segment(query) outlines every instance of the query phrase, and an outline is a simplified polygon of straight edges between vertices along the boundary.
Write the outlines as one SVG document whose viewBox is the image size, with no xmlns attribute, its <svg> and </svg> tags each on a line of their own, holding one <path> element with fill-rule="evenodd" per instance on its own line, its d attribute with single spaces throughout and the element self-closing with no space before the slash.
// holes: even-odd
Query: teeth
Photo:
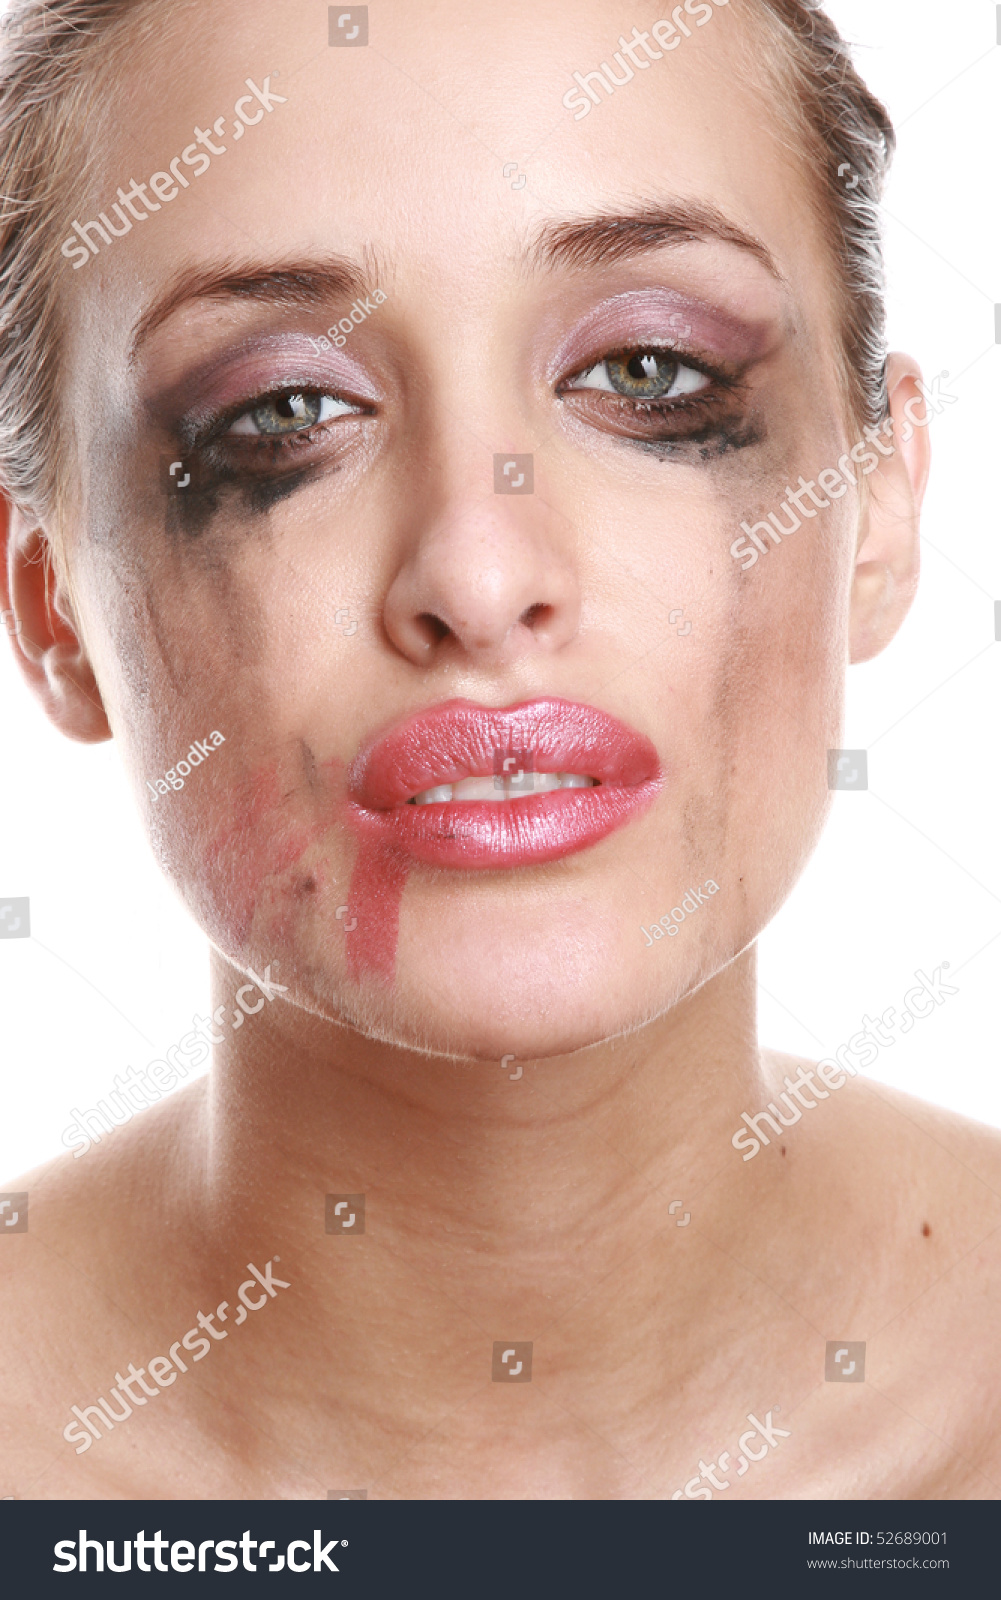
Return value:
<svg viewBox="0 0 1001 1600">
<path fill-rule="evenodd" d="M 563 786 L 561 775 L 556 773 L 526 773 L 520 780 L 511 776 L 505 780 L 505 794 L 513 796 L 522 793 L 552 792 Z"/>
<path fill-rule="evenodd" d="M 471 777 L 460 780 L 452 785 L 452 794 L 451 798 L 455 801 L 474 801 L 495 800 L 498 796 L 493 777 Z"/>
<path fill-rule="evenodd" d="M 515 799 L 526 794 L 552 792 L 558 789 L 577 789 L 596 786 L 597 781 L 590 776 L 570 773 L 523 773 L 503 777 L 472 777 L 430 788 L 415 795 L 409 803 L 419 805 L 479 801 L 501 801 Z"/>
</svg>

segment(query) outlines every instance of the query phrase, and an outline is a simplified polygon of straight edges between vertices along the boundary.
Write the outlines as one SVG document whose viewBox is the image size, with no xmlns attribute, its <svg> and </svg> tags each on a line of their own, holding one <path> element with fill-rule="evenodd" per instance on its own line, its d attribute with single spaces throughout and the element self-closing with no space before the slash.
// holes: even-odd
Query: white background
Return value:
<svg viewBox="0 0 1001 1600">
<path fill-rule="evenodd" d="M 936 458 L 926 510 L 923 583 L 912 615 L 887 655 L 851 671 L 845 747 L 869 750 L 869 792 L 839 795 L 824 840 L 793 896 L 761 941 L 761 1033 L 764 1043 L 816 1057 L 829 1054 L 861 1027 L 860 1016 L 899 1008 L 916 970 L 949 961 L 959 993 L 881 1055 L 869 1076 L 1001 1127 L 996 1003 L 1001 942 L 1001 878 L 996 847 L 999 783 L 997 716 L 1001 646 L 994 643 L 994 596 L 1001 597 L 994 477 L 999 444 L 994 302 L 1000 300 L 998 170 L 993 108 L 1001 105 L 995 5 L 973 0 L 835 0 L 828 9 L 847 36 L 859 44 L 858 65 L 897 123 L 900 146 L 886 201 L 891 346 L 915 353 L 929 377 L 947 370 L 957 399 L 932 429 Z M 32 939 L 0 941 L 3 1061 L 0 1079 L 0 1180 L 12 1178 L 58 1150 L 72 1105 L 89 1106 L 110 1089 L 114 1075 L 162 1055 L 208 1004 L 204 939 L 158 874 L 137 823 L 113 746 L 74 746 L 50 728 L 16 673 L 0 633 L 0 731 L 4 756 L 0 800 L 0 897 L 31 896 Z"/>
</svg>

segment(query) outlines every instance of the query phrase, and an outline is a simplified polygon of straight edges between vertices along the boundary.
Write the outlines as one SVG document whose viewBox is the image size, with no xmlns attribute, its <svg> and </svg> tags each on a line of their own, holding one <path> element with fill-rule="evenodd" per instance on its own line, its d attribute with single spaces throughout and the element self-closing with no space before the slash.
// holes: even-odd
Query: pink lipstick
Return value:
<svg viewBox="0 0 1001 1600">
<path fill-rule="evenodd" d="M 635 817 L 650 804 L 661 786 L 661 767 L 652 742 L 617 719 L 591 706 L 557 699 L 541 699 L 498 710 L 463 700 L 450 701 L 405 721 L 358 755 L 349 772 L 348 793 L 359 831 L 371 842 L 414 861 L 465 870 L 505 869 L 557 859 L 592 846 Z"/>
</svg>

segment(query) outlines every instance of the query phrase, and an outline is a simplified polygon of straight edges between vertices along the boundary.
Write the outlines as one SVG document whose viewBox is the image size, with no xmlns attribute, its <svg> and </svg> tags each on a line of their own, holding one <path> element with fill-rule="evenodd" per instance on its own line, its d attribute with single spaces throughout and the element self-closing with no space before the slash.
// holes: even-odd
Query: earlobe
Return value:
<svg viewBox="0 0 1001 1600">
<path fill-rule="evenodd" d="M 904 620 L 916 593 L 920 568 L 920 512 L 930 465 L 929 410 L 919 386 L 920 366 L 906 355 L 892 354 L 887 363 L 889 418 L 878 435 L 881 445 L 879 467 L 869 481 L 869 495 L 857 552 L 851 602 L 851 662 L 866 662 L 887 646 Z"/>
<path fill-rule="evenodd" d="M 58 574 L 49 537 L 6 500 L 0 498 L 0 607 L 19 668 L 55 726 L 68 737 L 83 742 L 102 742 L 112 735 L 88 655 L 78 631 L 72 604 Z"/>
</svg>

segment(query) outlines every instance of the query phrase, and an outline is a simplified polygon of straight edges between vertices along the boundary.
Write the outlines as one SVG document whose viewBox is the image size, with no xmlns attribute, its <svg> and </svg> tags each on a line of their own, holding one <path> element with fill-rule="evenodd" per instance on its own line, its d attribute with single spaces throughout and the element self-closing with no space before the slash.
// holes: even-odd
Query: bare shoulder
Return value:
<svg viewBox="0 0 1001 1600">
<path fill-rule="evenodd" d="M 4 1216 L 18 1218 L 0 1238 L 0 1347 L 5 1351 L 4 1402 L 0 1419 L 0 1494 L 22 1498 L 99 1498 L 116 1495 L 115 1487 L 90 1471 L 82 1477 L 62 1439 L 70 1396 L 86 1389 L 94 1357 L 121 1311 L 123 1274 L 149 1253 L 148 1213 L 179 1175 L 177 1163 L 193 1159 L 205 1088 L 200 1080 L 140 1116 L 81 1158 L 64 1154 L 3 1185 L 2 1193 L 14 1197 Z"/>
<path fill-rule="evenodd" d="M 1001 1130 L 883 1085 L 859 1081 L 853 1103 L 854 1114 L 867 1125 L 869 1145 L 881 1149 L 890 1180 L 904 1203 L 926 1199 L 930 1208 L 938 1213 L 944 1228 L 962 1230 L 962 1235 L 990 1240 L 1001 1227 Z"/>
<path fill-rule="evenodd" d="M 870 1180 L 882 1172 L 890 1188 L 901 1196 L 964 1204 L 986 1217 L 992 1204 L 1001 1205 L 1001 1130 L 858 1075 L 851 1079 L 846 1072 L 796 1058 L 769 1051 L 765 1059 L 772 1093 L 771 1110 L 790 1128 L 789 1143 L 815 1152 L 823 1148 L 833 1151 L 835 1160 L 857 1167 L 858 1158 L 880 1152 L 874 1170 L 865 1174 Z M 789 1088 L 799 1091 L 791 1098 Z M 772 1118 L 764 1126 L 770 1131 Z"/>
<path fill-rule="evenodd" d="M 934 1465 L 923 1485 L 923 1498 L 1001 1498 L 1001 1385 L 997 1373 L 997 1329 L 1001 1314 L 1001 1131 L 880 1085 L 865 1084 L 859 1100 L 872 1106 L 873 1130 L 870 1159 L 886 1161 L 890 1201 L 918 1247 L 896 1284 L 900 1307 L 881 1332 L 895 1372 L 887 1396 L 903 1408 L 918 1441 L 928 1440 L 927 1460 Z"/>
<path fill-rule="evenodd" d="M 181 1161 L 198 1161 L 195 1144 L 204 1106 L 206 1082 L 203 1078 L 169 1096 L 161 1104 L 141 1113 L 85 1153 L 60 1154 L 27 1174 L 3 1183 L 3 1192 L 25 1195 L 24 1211 L 14 1232 L 24 1237 L 20 1258 L 5 1251 L 0 1268 L 12 1289 L 20 1282 L 30 1282 L 54 1266 L 50 1251 L 59 1239 L 69 1251 L 81 1237 L 99 1251 L 102 1232 L 122 1227 L 122 1209 L 118 1202 L 126 1195 L 136 1202 L 174 1176 Z M 44 1238 L 47 1247 L 36 1251 L 31 1246 Z"/>
<path fill-rule="evenodd" d="M 880 1084 L 861 1079 L 845 1088 L 840 1160 L 845 1177 L 863 1193 L 874 1240 L 880 1240 L 886 1253 L 887 1276 L 892 1285 L 898 1263 L 902 1288 L 918 1291 L 914 1302 L 944 1329 L 948 1324 L 953 1349 L 963 1348 L 969 1371 L 994 1366 L 994 1327 L 1001 1308 L 1001 1130 Z M 898 1321 L 906 1325 L 909 1312 L 902 1307 Z"/>
<path fill-rule="evenodd" d="M 859 1076 L 847 1082 L 817 1076 L 815 1065 L 773 1056 L 768 1063 L 771 1084 L 807 1081 L 791 1112 L 785 1100 L 774 1102 L 784 1115 L 781 1136 L 765 1154 L 772 1160 L 777 1183 L 794 1181 L 799 1224 L 810 1214 L 809 1237 L 825 1288 L 819 1296 L 828 1341 L 841 1341 L 864 1374 L 864 1390 L 848 1400 L 830 1374 L 805 1409 L 842 1431 L 851 1409 L 859 1428 L 849 1498 L 1001 1498 L 1001 1384 L 997 1376 L 997 1328 L 1001 1312 L 1001 1131 Z M 846 1491 L 826 1483 L 825 1493 L 837 1499 Z"/>
</svg>

